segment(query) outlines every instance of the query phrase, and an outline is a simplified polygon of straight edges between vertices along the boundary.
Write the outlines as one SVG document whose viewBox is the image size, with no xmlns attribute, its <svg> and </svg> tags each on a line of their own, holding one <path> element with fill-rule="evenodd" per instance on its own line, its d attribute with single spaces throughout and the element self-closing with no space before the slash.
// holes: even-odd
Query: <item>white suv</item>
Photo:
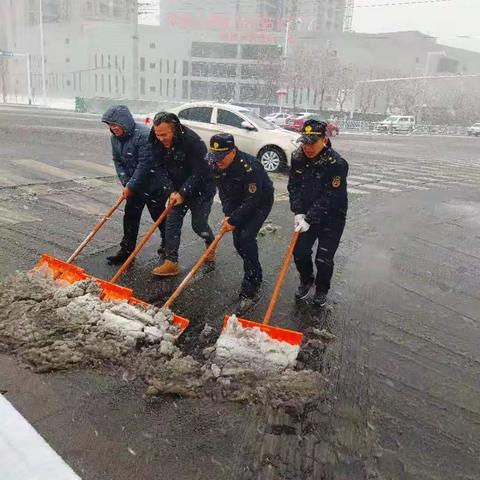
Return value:
<svg viewBox="0 0 480 480">
<path fill-rule="evenodd" d="M 204 102 L 186 104 L 170 110 L 178 116 L 183 124 L 191 128 L 202 138 L 208 147 L 212 135 L 219 133 L 228 133 L 232 134 L 239 149 L 257 158 L 262 164 L 267 172 L 275 172 L 288 165 L 292 153 L 299 145 L 295 142 L 300 138 L 298 134 L 284 130 L 268 122 L 257 114 L 246 108 L 229 104 L 221 104 Z M 146 117 L 145 123 L 150 124 L 155 114 Z"/>
<path fill-rule="evenodd" d="M 379 131 L 396 133 L 403 132 L 412 132 L 415 126 L 415 117 L 411 116 L 404 116 L 394 115 L 388 117 L 384 120 L 376 125 L 376 130 Z"/>
<path fill-rule="evenodd" d="M 480 123 L 476 123 L 467 129 L 467 134 L 470 136 L 480 136 Z"/>
</svg>

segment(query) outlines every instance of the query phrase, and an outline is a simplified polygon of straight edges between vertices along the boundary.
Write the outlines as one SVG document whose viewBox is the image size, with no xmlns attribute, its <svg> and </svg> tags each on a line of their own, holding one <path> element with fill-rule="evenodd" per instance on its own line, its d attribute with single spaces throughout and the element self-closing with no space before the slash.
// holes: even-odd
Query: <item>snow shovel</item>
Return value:
<svg viewBox="0 0 480 480">
<path fill-rule="evenodd" d="M 287 253 L 280 272 L 277 278 L 271 300 L 263 319 L 263 323 L 259 323 L 244 319 L 238 318 L 239 323 L 245 328 L 258 328 L 273 339 L 279 341 L 286 342 L 289 344 L 296 346 L 301 344 L 303 337 L 303 333 L 287 329 L 269 326 L 269 323 L 281 290 L 289 265 L 297 241 L 299 236 L 299 232 L 293 232 Z M 224 330 L 226 327 L 230 316 L 226 315 L 224 318 Z"/>
<path fill-rule="evenodd" d="M 215 249 L 225 233 L 226 233 L 226 229 L 222 226 L 219 232 L 213 241 L 205 251 L 183 280 L 172 294 L 165 303 L 162 308 L 168 309 L 188 285 L 194 276 L 205 262 L 207 258 L 211 251 Z"/>
<path fill-rule="evenodd" d="M 104 216 L 95 226 L 89 234 L 72 254 L 67 261 L 63 261 L 44 253 L 34 269 L 39 270 L 45 266 L 53 272 L 53 278 L 56 279 L 64 280 L 70 283 L 74 283 L 81 280 L 85 280 L 88 276 L 83 269 L 72 264 L 72 263 L 79 255 L 100 229 L 120 206 L 124 199 L 123 195 L 121 195 L 113 206 L 108 211 Z"/>
</svg>

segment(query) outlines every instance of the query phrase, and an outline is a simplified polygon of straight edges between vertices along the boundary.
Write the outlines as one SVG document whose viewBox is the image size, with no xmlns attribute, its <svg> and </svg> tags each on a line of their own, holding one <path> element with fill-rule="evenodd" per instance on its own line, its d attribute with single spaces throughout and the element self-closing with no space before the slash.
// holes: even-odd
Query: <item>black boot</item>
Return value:
<svg viewBox="0 0 480 480">
<path fill-rule="evenodd" d="M 327 299 L 327 294 L 318 290 L 316 290 L 315 294 L 312 300 L 312 304 L 317 307 L 323 307 L 326 305 Z"/>
<path fill-rule="evenodd" d="M 255 307 L 259 300 L 260 299 L 259 290 L 253 292 L 247 292 L 249 293 L 241 292 L 239 294 L 239 298 L 240 302 L 235 314 L 239 316 L 243 315 L 250 310 Z"/>
<path fill-rule="evenodd" d="M 313 282 L 308 282 L 310 283 L 300 283 L 300 284 L 295 293 L 295 297 L 296 301 L 305 300 L 308 295 L 313 284 Z"/>
<path fill-rule="evenodd" d="M 119 265 L 124 263 L 128 258 L 132 252 L 128 251 L 123 248 L 120 248 L 118 252 L 114 255 L 110 256 L 107 257 L 107 262 L 111 265 Z"/>
</svg>

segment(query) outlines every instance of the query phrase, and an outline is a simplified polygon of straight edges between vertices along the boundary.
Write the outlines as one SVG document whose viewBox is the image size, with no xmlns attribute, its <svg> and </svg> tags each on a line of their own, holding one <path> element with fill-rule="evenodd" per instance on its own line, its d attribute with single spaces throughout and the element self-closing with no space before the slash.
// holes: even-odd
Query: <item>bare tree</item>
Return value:
<svg viewBox="0 0 480 480">
<path fill-rule="evenodd" d="M 287 60 L 285 72 L 285 83 L 292 92 L 293 104 L 293 110 L 296 111 L 298 93 L 305 88 L 314 86 L 316 61 L 311 51 L 301 47 L 296 46 L 291 55 Z"/>
<path fill-rule="evenodd" d="M 337 68 L 336 68 L 332 78 L 332 82 L 335 90 L 335 98 L 340 111 L 343 112 L 343 107 L 345 102 L 348 97 L 353 91 L 354 82 L 358 77 L 358 71 L 355 66 L 351 64 L 347 65 L 338 64 Z"/>
<path fill-rule="evenodd" d="M 8 79 L 7 81 L 8 75 L 8 59 L 6 58 L 0 58 L 0 75 L 1 85 L 2 91 L 3 103 L 7 103 L 7 93 L 8 85 L 7 86 Z"/>
</svg>

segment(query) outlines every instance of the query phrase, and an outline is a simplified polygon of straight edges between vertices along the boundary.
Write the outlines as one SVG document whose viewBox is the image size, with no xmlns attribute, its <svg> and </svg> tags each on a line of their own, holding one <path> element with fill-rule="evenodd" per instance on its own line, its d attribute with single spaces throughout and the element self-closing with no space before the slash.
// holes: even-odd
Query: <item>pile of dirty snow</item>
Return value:
<svg viewBox="0 0 480 480">
<path fill-rule="evenodd" d="M 13 351 L 38 370 L 47 370 L 65 368 L 71 365 L 106 360 L 124 355 L 142 345 L 156 345 L 160 354 L 171 356 L 175 351 L 174 342 L 180 331 L 171 321 L 173 315 L 170 311 L 158 310 L 152 307 L 134 306 L 124 302 L 106 302 L 99 299 L 100 289 L 97 283 L 92 280 L 81 281 L 71 285 L 56 281 L 43 269 L 39 272 L 19 273 L 5 282 L 0 293 L 0 347 L 7 351 Z"/>
<path fill-rule="evenodd" d="M 180 331 L 172 322 L 172 312 L 117 302 L 104 302 L 99 299 L 100 289 L 95 281 L 84 281 L 66 285 L 56 281 L 44 270 L 34 273 L 18 273 L 0 284 L 0 351 L 14 354 L 38 372 L 79 367 L 111 367 L 114 372 L 118 367 L 124 370 L 124 378 L 142 378 L 148 386 L 146 393 L 148 398 L 163 395 L 233 401 L 291 407 L 298 411 L 304 409 L 306 405 L 323 397 L 326 391 L 325 380 L 319 372 L 294 369 L 299 348 L 272 339 L 258 329 L 244 329 L 234 316 L 230 319 L 226 329 L 214 344 L 218 332 L 207 324 L 197 340 L 204 345 L 200 358 L 192 358 L 173 344 Z"/>
<path fill-rule="evenodd" d="M 294 345 L 273 339 L 269 335 L 258 328 L 244 328 L 235 315 L 229 317 L 226 327 L 216 342 L 214 363 L 225 372 L 239 370 L 264 370 L 281 372 L 288 368 L 293 368 L 300 349 L 300 345 Z"/>
</svg>

